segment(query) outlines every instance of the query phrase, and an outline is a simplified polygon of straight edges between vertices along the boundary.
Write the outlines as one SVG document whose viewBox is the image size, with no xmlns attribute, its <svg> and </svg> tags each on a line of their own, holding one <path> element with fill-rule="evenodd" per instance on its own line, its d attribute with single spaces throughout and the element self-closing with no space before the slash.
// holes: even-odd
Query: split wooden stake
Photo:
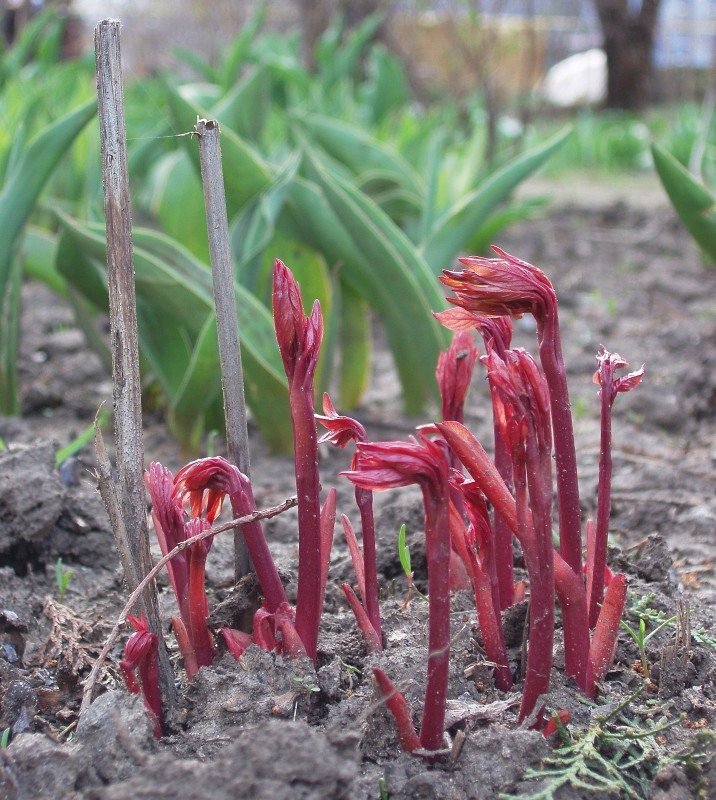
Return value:
<svg viewBox="0 0 716 800">
<path fill-rule="evenodd" d="M 230 460 L 244 474 L 250 479 L 250 462 L 243 374 L 241 357 L 238 319 L 221 157 L 219 123 L 214 120 L 199 119 L 195 127 L 199 145 L 201 172 L 205 203 L 216 316 L 228 455 Z M 240 527 L 234 530 L 235 579 L 237 583 L 252 569 L 244 537 Z"/>
<path fill-rule="evenodd" d="M 104 20 L 95 27 L 95 44 L 101 149 L 103 168 L 107 247 L 107 263 L 114 406 L 116 458 L 118 477 L 116 491 L 126 537 L 126 550 L 131 556 L 134 568 L 125 567 L 125 578 L 131 590 L 136 588 L 138 578 L 147 574 L 152 568 L 149 543 L 143 475 L 144 465 L 141 395 L 131 222 L 131 206 L 128 173 L 120 44 L 120 23 L 116 20 Z M 176 695 L 173 673 L 161 630 L 156 589 L 155 584 L 148 584 L 141 597 L 150 629 L 156 634 L 160 643 L 160 689 L 170 709 L 174 706 Z"/>
</svg>

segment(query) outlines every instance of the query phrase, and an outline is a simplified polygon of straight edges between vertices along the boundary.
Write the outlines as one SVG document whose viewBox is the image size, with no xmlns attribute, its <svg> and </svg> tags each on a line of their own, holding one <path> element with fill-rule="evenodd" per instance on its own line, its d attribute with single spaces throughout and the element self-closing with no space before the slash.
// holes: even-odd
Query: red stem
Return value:
<svg viewBox="0 0 716 800">
<path fill-rule="evenodd" d="M 249 554 L 261 587 L 269 613 L 274 613 L 281 604 L 287 602 L 285 591 L 263 533 L 261 522 L 257 520 L 242 526 L 242 530 Z M 229 497 L 233 512 L 236 517 L 244 516 L 256 510 L 256 506 L 251 491 L 250 484 L 246 483 L 242 488 L 231 490 Z"/>
<path fill-rule="evenodd" d="M 433 483 L 421 485 L 425 509 L 426 550 L 428 574 L 429 618 L 427 681 L 420 740 L 423 748 L 436 751 L 442 747 L 449 669 L 450 641 L 450 605 L 449 572 L 450 544 L 447 474 L 437 488 Z"/>
<path fill-rule="evenodd" d="M 512 605 L 514 601 L 513 534 L 511 527 L 497 508 L 493 514 L 493 535 L 494 557 L 500 604 L 500 610 L 504 610 Z M 500 430 L 497 409 L 498 402 L 493 389 L 491 387 L 491 396 L 493 400 L 493 418 L 494 462 L 499 474 L 510 491 L 513 491 L 512 478 L 512 461 Z M 491 349 L 503 360 L 511 342 L 512 326 L 511 321 L 506 325 L 498 325 L 497 320 L 489 319 L 477 325 L 488 353 Z M 502 320 L 511 320 L 508 316 Z"/>
<path fill-rule="evenodd" d="M 551 672 L 554 625 L 554 582 L 552 570 L 542 559 L 542 549 L 534 532 L 530 515 L 524 464 L 515 463 L 513 458 L 517 518 L 519 534 L 529 578 L 530 596 L 529 646 L 526 672 L 522 700 L 519 715 L 520 722 L 532 713 L 540 696 L 548 692 Z"/>
<path fill-rule="evenodd" d="M 362 599 L 365 603 L 365 579 L 363 557 L 354 531 L 349 519 L 346 515 L 342 515 L 341 519 L 344 531 L 345 538 L 347 543 L 357 581 L 359 591 Z"/>
<path fill-rule="evenodd" d="M 535 582 L 530 574 L 530 635 L 529 656 L 537 644 L 539 651 L 534 660 L 535 687 L 547 686 L 538 693 L 548 690 L 552 659 L 554 631 L 555 583 L 554 572 L 554 549 L 552 543 L 552 508 L 551 443 L 541 438 L 535 430 L 530 429 L 526 442 L 526 475 L 533 529 L 532 536 L 537 563 L 533 563 L 532 574 L 538 575 Z M 533 669 L 528 655 L 528 674 Z M 537 642 L 533 640 L 533 618 Z M 533 706 L 526 710 L 525 716 L 532 712 Z M 523 697 L 523 708 L 527 707 Z"/>
<path fill-rule="evenodd" d="M 512 689 L 512 676 L 509 669 L 502 625 L 495 607 L 490 574 L 484 566 L 484 557 L 480 559 L 474 548 L 469 546 L 465 539 L 465 527 L 459 512 L 451 504 L 451 537 L 453 546 L 467 568 L 472 582 L 479 624 L 488 660 L 495 664 L 495 686 L 503 692 Z"/>
<path fill-rule="evenodd" d="M 565 672 L 574 678 L 581 690 L 586 692 L 587 683 L 588 656 L 590 645 L 587 618 L 586 595 L 582 578 L 574 573 L 557 551 L 553 550 L 555 577 L 555 588 L 562 613 L 565 653 Z"/>
<path fill-rule="evenodd" d="M 365 610 L 358 599 L 350 585 L 343 583 L 342 588 L 349 604 L 354 614 L 357 623 L 366 644 L 367 652 L 370 653 L 382 651 L 382 643 L 380 637 L 373 627 L 369 619 Z"/>
<path fill-rule="evenodd" d="M 379 638 L 382 638 L 382 630 L 379 601 L 375 528 L 373 509 L 373 495 L 372 491 L 355 486 L 355 499 L 360 513 L 362 530 L 364 578 L 364 588 L 361 594 L 365 609 L 372 626 Z"/>
<path fill-rule="evenodd" d="M 451 449 L 458 457 L 494 508 L 499 511 L 513 532 L 518 531 L 515 500 L 489 456 L 480 443 L 464 425 L 456 422 L 436 423 L 437 428 L 446 440 Z"/>
<path fill-rule="evenodd" d="M 212 637 L 206 622 L 208 615 L 208 605 L 205 586 L 205 567 L 208 550 L 205 542 L 199 542 L 188 549 L 189 561 L 189 591 L 188 616 L 183 620 L 192 645 L 192 649 L 195 656 L 197 668 L 211 665 L 213 660 L 214 646 Z M 189 681 L 194 676 L 188 674 Z"/>
<path fill-rule="evenodd" d="M 178 645 L 184 661 L 184 666 L 187 673 L 188 680 L 191 680 L 199 669 L 193 642 L 183 622 L 180 617 L 174 616 L 171 620 L 172 625 Z"/>
<path fill-rule="evenodd" d="M 396 722 L 401 745 L 405 752 L 413 752 L 421 748 L 421 742 L 416 733 L 409 707 L 404 697 L 394 686 L 384 671 L 374 667 L 373 672 L 379 690 Z"/>
<path fill-rule="evenodd" d="M 321 581 L 322 571 L 320 509 L 320 483 L 318 467 L 317 435 L 315 424 L 312 381 L 310 387 L 296 386 L 297 381 L 292 381 L 290 393 L 290 404 L 294 435 L 294 458 L 298 507 L 298 526 L 299 552 L 295 627 L 310 659 L 316 662 L 318 634 L 322 608 L 322 596 Z"/>
<path fill-rule="evenodd" d="M 327 497 L 321 512 L 320 522 L 321 524 L 321 566 L 320 605 L 322 611 L 325 598 L 325 592 L 327 583 L 331 551 L 333 542 L 335 526 L 337 489 L 331 488 L 328 493 Z"/>
<path fill-rule="evenodd" d="M 594 633 L 590 650 L 586 693 L 591 699 L 595 696 L 597 683 L 603 679 L 613 660 L 615 651 L 620 622 L 623 611 L 626 595 L 626 577 L 622 574 L 617 574 L 612 579 L 607 589 Z"/>
<path fill-rule="evenodd" d="M 298 658 L 306 655 L 304 644 L 298 634 L 294 623 L 293 612 L 288 603 L 283 603 L 277 610 L 275 614 L 275 626 L 277 631 L 281 633 L 282 639 L 282 647 L 284 652 L 293 658 Z"/>
<path fill-rule="evenodd" d="M 509 524 L 500 511 L 495 508 L 493 516 L 493 525 L 494 559 L 497 578 L 501 611 L 509 607 L 514 603 L 513 533 Z M 512 467 L 510 457 L 497 424 L 494 425 L 494 460 L 496 468 L 509 491 L 512 483 Z"/>
<path fill-rule="evenodd" d="M 604 594 L 604 578 L 607 558 L 608 531 L 610 516 L 612 468 L 612 448 L 611 417 L 612 399 L 610 386 L 601 389 L 601 432 L 598 483 L 597 514 L 593 540 L 593 552 L 588 554 L 588 562 L 591 566 L 587 574 L 588 590 L 589 624 L 592 629 L 597 623 Z"/>
<path fill-rule="evenodd" d="M 582 575 L 581 515 L 576 454 L 569 394 L 559 332 L 558 314 L 555 302 L 554 310 L 547 308 L 538 323 L 538 338 L 540 359 L 548 386 L 553 429 L 559 520 L 560 554 L 577 575 Z"/>
<path fill-rule="evenodd" d="M 496 477 L 496 471 L 488 456 L 476 438 L 463 426 L 451 422 L 436 425 L 495 509 L 499 511 L 518 539 L 528 560 L 527 551 L 535 549 L 530 547 L 530 523 L 524 531 L 518 527 L 515 501 L 501 478 Z M 586 654 L 589 648 L 589 640 L 585 590 L 581 577 L 572 571 L 568 564 L 551 547 L 550 551 L 554 564 L 554 576 L 556 592 L 563 612 L 566 660 L 569 664 L 568 671 L 582 687 L 586 685 Z M 539 554 L 534 554 L 529 560 L 539 562 Z M 532 586 L 531 595 L 536 590 Z"/>
<path fill-rule="evenodd" d="M 139 670 L 145 704 L 153 723 L 153 733 L 156 738 L 161 738 L 164 728 L 163 713 L 159 688 L 159 666 L 158 647 L 153 647 L 145 662 L 139 666 Z"/>
</svg>

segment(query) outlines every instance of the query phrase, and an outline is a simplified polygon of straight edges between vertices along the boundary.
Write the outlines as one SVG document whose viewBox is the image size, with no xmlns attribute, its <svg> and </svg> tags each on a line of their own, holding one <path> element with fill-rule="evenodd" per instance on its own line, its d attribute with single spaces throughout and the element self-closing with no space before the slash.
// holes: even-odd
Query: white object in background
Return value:
<svg viewBox="0 0 716 800">
<path fill-rule="evenodd" d="M 581 105 L 588 105 L 600 103 L 606 99 L 607 73 L 606 53 L 598 47 L 572 55 L 549 69 L 538 91 L 547 102 L 555 106 L 564 108 Z"/>
</svg>

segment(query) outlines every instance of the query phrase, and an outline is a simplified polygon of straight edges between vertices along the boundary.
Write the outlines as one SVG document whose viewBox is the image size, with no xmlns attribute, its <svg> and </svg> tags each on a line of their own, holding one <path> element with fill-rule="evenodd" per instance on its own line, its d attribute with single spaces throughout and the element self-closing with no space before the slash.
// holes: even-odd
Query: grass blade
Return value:
<svg viewBox="0 0 716 800">
<path fill-rule="evenodd" d="M 359 127 L 337 120 L 311 113 L 300 119 L 300 124 L 305 130 L 312 144 L 317 145 L 337 161 L 347 167 L 356 176 L 375 171 L 387 174 L 410 193 L 422 196 L 425 190 L 422 179 L 412 166 L 399 154 L 390 150 Z"/>
<path fill-rule="evenodd" d="M 331 262 L 343 264 L 340 278 L 377 310 L 383 322 L 402 386 L 405 406 L 408 413 L 419 413 L 428 398 L 436 396 L 437 386 L 434 377 L 434 365 L 441 347 L 445 346 L 445 333 L 432 317 L 431 310 L 443 308 L 444 298 L 426 263 L 406 236 L 377 205 L 341 177 L 331 172 L 314 152 L 307 150 L 306 161 L 309 175 L 321 189 L 318 194 L 306 184 L 294 183 L 302 196 L 293 207 L 294 215 L 304 217 L 303 230 L 310 229 L 316 240 L 314 244 Z"/>
<path fill-rule="evenodd" d="M 30 141 L 8 173 L 0 197 L 0 340 L 2 348 L 0 355 L 0 413 L 17 414 L 19 410 L 17 379 L 17 357 L 20 292 L 22 269 L 14 257 L 20 234 L 47 180 L 74 140 L 96 112 L 96 100 L 91 100 L 46 128 Z"/>
<path fill-rule="evenodd" d="M 666 192 L 681 221 L 712 263 L 716 263 L 716 197 L 672 156 L 668 152 L 656 145 L 651 146 L 655 167 Z"/>
<path fill-rule="evenodd" d="M 344 283 L 339 283 L 338 347 L 340 354 L 338 388 L 339 406 L 346 411 L 357 406 L 368 386 L 370 379 L 371 351 L 371 334 L 369 308 L 365 300 Z"/>
<path fill-rule="evenodd" d="M 154 231 L 138 228 L 134 232 L 134 255 L 141 354 L 156 376 L 171 406 L 181 391 L 181 402 L 189 405 L 185 376 L 191 365 L 197 343 L 206 333 L 207 315 L 213 312 L 211 275 L 207 267 L 174 241 Z M 247 403 L 270 448 L 276 450 L 289 450 L 292 438 L 288 412 L 288 392 L 277 347 L 270 313 L 258 299 L 235 283 L 242 335 L 242 353 Z M 106 309 L 104 229 L 102 225 L 81 223 L 63 215 L 60 219 L 66 234 L 75 245 L 74 250 L 61 243 L 58 249 L 58 270 L 69 282 L 99 309 Z M 221 389 L 218 370 L 213 384 L 205 383 L 202 391 L 196 378 L 188 385 L 209 395 L 208 401 Z M 196 357 L 204 370 L 207 351 L 203 345 Z"/>
<path fill-rule="evenodd" d="M 546 162 L 549 157 L 562 145 L 571 132 L 569 127 L 536 148 L 524 153 L 488 177 L 477 189 L 460 200 L 437 219 L 428 238 L 422 242 L 421 249 L 425 261 L 433 267 L 436 275 L 450 264 L 469 240 L 492 215 L 498 207 L 519 184 Z"/>
</svg>

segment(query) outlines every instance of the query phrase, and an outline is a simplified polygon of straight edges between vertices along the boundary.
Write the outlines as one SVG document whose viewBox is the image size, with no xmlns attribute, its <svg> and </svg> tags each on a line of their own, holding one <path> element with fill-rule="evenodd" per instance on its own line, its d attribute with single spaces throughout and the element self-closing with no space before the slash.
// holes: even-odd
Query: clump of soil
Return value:
<svg viewBox="0 0 716 800">
<path fill-rule="evenodd" d="M 189 684 L 179 683 L 180 703 L 166 737 L 156 742 L 140 698 L 125 693 L 118 669 L 121 647 L 114 648 L 103 676 L 100 696 L 78 721 L 81 684 L 125 601 L 112 534 L 94 485 L 90 451 L 56 472 L 53 453 L 90 424 L 98 404 L 112 394 L 108 376 L 77 335 L 70 313 L 42 286 L 27 284 L 23 320 L 23 420 L 0 420 L 0 434 L 8 449 L 0 454 L 0 725 L 11 730 L 11 740 L 0 761 L 0 796 L 9 798 L 189 798 L 194 796 L 281 798 L 489 798 L 537 792 L 548 784 L 529 777 L 560 744 L 560 732 L 549 738 L 516 726 L 519 693 L 498 693 L 485 659 L 471 595 L 455 594 L 446 757 L 434 766 L 401 752 L 394 724 L 370 683 L 371 666 L 381 666 L 404 693 L 419 725 L 425 683 L 427 604 L 416 597 L 404 608 L 406 588 L 396 549 L 397 528 L 405 522 L 418 587 L 426 580 L 420 495 L 412 490 L 375 495 L 386 650 L 369 657 L 338 585 L 355 580 L 346 547 L 337 533 L 316 666 L 251 648 L 237 661 L 223 652 Z M 605 757 L 616 762 L 628 731 L 656 726 L 650 737 L 627 742 L 631 760 L 638 756 L 636 741 L 646 744 L 641 769 L 623 770 L 635 795 L 662 799 L 709 795 L 716 783 L 712 730 L 716 727 L 715 554 L 716 379 L 714 373 L 716 271 L 706 270 L 668 209 L 647 212 L 621 205 L 596 209 L 568 207 L 507 232 L 500 246 L 545 269 L 559 292 L 565 354 L 572 394 L 584 514 L 594 515 L 599 449 L 598 400 L 591 380 L 599 343 L 648 368 L 644 386 L 616 401 L 611 565 L 629 577 L 626 622 L 636 634 L 644 617 L 647 634 L 672 617 L 640 650 L 626 630 L 621 633 L 613 670 L 607 676 L 596 704 L 587 703 L 565 677 L 558 629 L 548 709 L 571 713 L 567 729 L 582 743 L 588 730 Z M 401 415 L 399 390 L 386 350 L 376 352 L 376 381 L 357 415 L 374 439 L 404 438 L 419 421 Z M 290 458 L 268 456 L 258 438 L 252 437 L 252 469 L 259 506 L 276 504 L 295 491 Z M 217 621 L 232 608 L 232 537 L 216 537 L 206 568 L 211 602 Z M 271 520 L 264 528 L 279 568 L 290 577 L 296 574 L 295 511 Z M 157 413 L 147 419 L 146 457 L 177 469 L 180 457 Z M 339 511 L 355 518 L 351 487 L 334 476 L 349 463 L 350 453 L 325 451 L 321 464 L 324 486 L 338 485 Z M 489 399 L 481 374 L 476 375 L 466 423 L 487 444 L 492 439 Z M 510 666 L 520 680 L 525 605 L 506 611 Z M 62 599 L 54 571 L 59 558 L 73 573 Z M 532 348 L 534 333 L 527 320 L 517 329 L 516 344 Z M 166 574 L 159 580 L 163 615 L 173 613 Z M 566 786 L 555 793 L 556 798 L 593 797 L 595 792 Z M 172 651 L 178 679 L 184 678 L 177 650 Z"/>
</svg>

